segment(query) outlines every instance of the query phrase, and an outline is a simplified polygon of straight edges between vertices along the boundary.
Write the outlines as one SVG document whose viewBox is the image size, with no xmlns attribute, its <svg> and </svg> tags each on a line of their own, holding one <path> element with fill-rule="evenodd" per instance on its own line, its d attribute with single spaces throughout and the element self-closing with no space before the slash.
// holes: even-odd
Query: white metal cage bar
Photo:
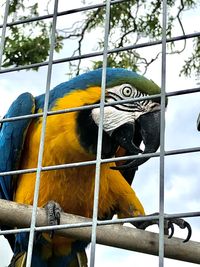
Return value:
<svg viewBox="0 0 200 267">
<path fill-rule="evenodd" d="M 97 228 L 98 210 L 99 196 L 100 186 L 100 177 L 101 161 L 102 147 L 103 135 L 104 105 L 105 101 L 106 79 L 106 71 L 107 63 L 108 41 L 109 36 L 110 18 L 110 0 L 107 0 L 106 5 L 105 23 L 104 42 L 103 63 L 102 73 L 101 88 L 100 110 L 100 118 L 98 130 L 97 151 L 96 161 L 95 178 L 94 199 L 93 205 L 92 230 L 91 242 L 90 257 L 90 267 L 93 267 L 95 264 L 96 241 L 96 232 Z"/>
<path fill-rule="evenodd" d="M 162 44 L 162 40 L 159 41 L 147 42 L 139 44 L 127 46 L 122 48 L 117 48 L 109 50 L 108 49 L 108 54 L 113 53 L 130 50 L 135 49 L 143 48 L 145 47 L 157 45 Z M 97 56 L 102 56 L 103 54 L 103 52 L 101 50 L 100 52 L 96 52 L 85 54 L 79 56 L 75 56 L 59 59 L 53 60 L 53 64 L 58 64 L 71 61 L 82 59 L 89 58 Z M 39 67 L 46 66 L 48 65 L 48 61 L 44 61 L 46 62 L 31 64 L 12 68 L 12 67 L 1 70 L 0 69 L 0 74 L 3 73 L 5 73 L 27 69 L 35 68 Z M 167 43 L 173 42 L 175 41 L 179 41 L 187 39 L 195 38 L 200 36 L 200 32 L 196 32 L 198 33 L 195 33 L 184 35 L 179 36 L 167 39 Z"/>
<path fill-rule="evenodd" d="M 0 173 L 0 175 L 20 174 L 21 173 L 36 172 L 36 182 L 32 218 L 30 227 L 28 228 L 0 231 L 0 235 L 14 233 L 18 233 L 23 231 L 30 232 L 29 245 L 26 266 L 30 267 L 32 254 L 34 235 L 35 231 L 39 231 L 57 229 L 75 228 L 92 226 L 92 241 L 90 257 L 90 267 L 95 266 L 96 231 L 98 225 L 116 224 L 120 223 L 155 219 L 159 219 L 159 267 L 164 267 L 164 218 L 189 217 L 200 216 L 199 211 L 167 215 L 164 214 L 164 176 L 165 172 L 164 167 L 165 156 L 170 155 L 175 155 L 185 153 L 200 152 L 200 147 L 189 148 L 185 149 L 178 149 L 169 151 L 165 151 L 165 102 L 166 97 L 174 96 L 178 96 L 182 94 L 186 94 L 200 92 L 200 88 L 195 88 L 167 93 L 165 92 L 166 74 L 166 43 L 200 36 L 200 32 L 192 34 L 184 35 L 168 39 L 166 37 L 167 5 L 167 1 L 163 0 L 163 21 L 162 40 L 158 41 L 129 46 L 117 49 L 108 50 L 109 27 L 110 21 L 110 6 L 119 3 L 126 1 L 126 0 L 111 1 L 107 0 L 105 4 L 93 5 L 58 13 L 57 11 L 58 5 L 58 0 L 54 0 L 54 13 L 49 15 L 8 23 L 7 22 L 9 4 L 9 0 L 6 3 L 4 22 L 0 27 L 2 29 L 0 57 L 1 64 L 6 33 L 6 27 L 34 21 L 52 18 L 53 22 L 50 44 L 50 51 L 49 60 L 45 62 L 23 66 L 15 68 L 1 69 L 0 74 L 37 67 L 48 66 L 44 109 L 43 113 L 0 120 L 0 123 L 28 118 L 43 117 L 43 123 L 37 168 L 26 170 L 20 170 Z M 113 159 L 101 159 L 101 152 L 102 140 L 104 107 L 109 104 L 104 102 L 105 94 L 106 75 L 107 55 L 113 53 L 130 49 L 134 49 L 161 44 L 162 43 L 162 66 L 161 89 L 161 94 L 155 96 L 139 98 L 134 100 L 135 101 L 160 97 L 161 99 L 161 123 L 160 146 L 160 152 L 152 153 L 144 155 L 120 157 Z M 56 166 L 42 167 L 42 158 L 44 146 L 46 118 L 51 115 L 60 114 L 73 111 L 90 108 L 91 106 L 79 107 L 71 109 L 52 112 L 48 112 L 48 102 L 52 70 L 52 65 L 75 60 L 98 56 L 103 56 L 102 89 L 101 103 L 93 106 L 92 107 L 100 107 L 101 113 L 101 117 L 99 125 L 97 157 L 96 160 L 78 163 L 65 164 Z M 98 221 L 98 199 L 99 189 L 100 169 L 101 163 L 146 157 L 160 157 L 160 175 L 159 216 L 153 216 L 137 218 L 113 219 L 115 220 Z M 36 216 L 41 172 L 51 170 L 88 165 L 96 164 L 95 187 L 93 214 L 93 220 L 89 223 L 84 222 L 80 224 L 69 224 L 65 225 L 36 227 Z M 104 51 L 55 60 L 53 58 L 53 54 L 55 43 L 56 20 L 58 16 L 62 16 L 92 9 L 106 6 L 105 26 Z M 128 101 L 117 101 L 113 104 L 124 103 Z"/>
<path fill-rule="evenodd" d="M 1 71 L 2 60 L 4 48 L 5 43 L 6 29 L 7 22 L 9 9 L 9 5 L 10 1 L 8 0 L 7 0 L 5 6 L 4 19 L 2 29 L 1 39 L 0 52 L 0 69 Z"/>
<path fill-rule="evenodd" d="M 160 166 L 159 195 L 159 267 L 163 267 L 164 265 L 164 192 L 165 170 L 165 116 L 166 96 L 166 92 L 165 94 L 166 88 L 166 40 L 167 18 L 167 2 L 168 1 L 164 0 L 162 2 L 162 51 L 161 72 L 161 105 L 160 126 Z"/>
<path fill-rule="evenodd" d="M 47 115 L 49 100 L 49 94 L 51 81 L 52 69 L 53 56 L 55 47 L 55 40 L 56 26 L 57 18 L 58 0 L 54 0 L 54 10 L 52 26 L 51 33 L 50 45 L 49 60 L 47 75 L 46 85 L 45 98 L 43 110 L 44 110 L 42 120 L 42 128 L 41 133 L 39 150 L 38 157 L 38 162 L 36 174 L 35 189 L 34 193 L 33 206 L 33 210 L 31 222 L 29 239 L 28 250 L 27 254 L 26 267 L 30 267 L 31 265 L 32 255 L 34 240 L 35 229 L 36 221 L 37 208 L 38 204 L 39 194 L 40 178 L 42 167 L 43 154 L 44 150 L 45 136 L 46 127 Z"/>
<path fill-rule="evenodd" d="M 55 111 L 48 111 L 47 114 L 49 116 L 54 115 L 71 112 L 100 107 L 100 104 L 95 104 L 91 105 L 87 105 L 79 107 L 66 109 Z M 131 99 L 133 100 L 120 100 L 116 101 L 113 103 L 104 103 L 104 107 L 109 106 L 120 104 L 130 103 L 137 102 L 145 100 L 153 99 L 161 97 L 161 94 L 157 94 L 155 95 L 142 97 Z M 198 86 L 197 88 L 193 88 L 182 90 L 174 91 L 170 92 L 166 92 L 166 97 L 178 96 L 188 94 L 196 93 L 200 92 L 200 88 Z M 43 116 L 43 112 L 40 113 L 27 115 L 0 119 L 0 123 L 5 122 L 20 120 L 26 119 L 29 118 L 36 118 L 41 117 Z"/>
</svg>

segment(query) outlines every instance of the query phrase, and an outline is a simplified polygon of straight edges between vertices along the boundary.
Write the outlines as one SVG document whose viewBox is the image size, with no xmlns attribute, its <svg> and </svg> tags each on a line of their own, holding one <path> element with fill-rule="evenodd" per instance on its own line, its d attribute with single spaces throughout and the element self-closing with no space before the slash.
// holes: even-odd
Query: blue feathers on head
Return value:
<svg viewBox="0 0 200 267">
<path fill-rule="evenodd" d="M 101 86 L 102 76 L 102 69 L 96 69 L 98 70 L 90 71 L 75 77 L 68 81 L 60 84 L 50 91 L 50 97 L 49 102 L 51 106 L 56 100 L 57 99 L 62 97 L 66 94 L 74 90 L 80 89 L 83 90 L 93 86 Z M 133 78 L 139 76 L 137 73 L 129 71 L 125 69 L 121 68 L 107 68 L 106 71 L 106 83 L 107 87 L 111 87 L 117 84 L 120 84 L 121 78 L 123 77 L 127 79 Z M 37 97 L 36 98 L 36 109 L 43 108 L 44 104 L 44 99 L 45 95 L 44 94 Z"/>
<path fill-rule="evenodd" d="M 60 84 L 50 91 L 50 97 L 49 101 L 51 107 L 56 100 L 56 99 L 60 98 L 74 90 L 83 90 L 95 86 L 101 86 L 102 76 L 102 69 L 98 69 L 96 70 L 90 71 L 75 77 L 68 81 Z M 156 89 L 160 88 L 151 81 L 140 75 L 135 72 L 126 69 L 120 68 L 106 68 L 106 87 L 108 88 L 122 84 L 127 83 L 131 84 L 140 90 L 146 87 L 146 91 L 151 88 L 156 86 Z M 36 97 L 36 101 L 37 105 L 36 109 L 43 107 L 44 103 L 44 95 L 39 95 L 41 96 Z M 159 89 L 155 92 L 153 93 L 158 93 Z M 144 84 L 149 86 L 143 86 Z"/>
</svg>

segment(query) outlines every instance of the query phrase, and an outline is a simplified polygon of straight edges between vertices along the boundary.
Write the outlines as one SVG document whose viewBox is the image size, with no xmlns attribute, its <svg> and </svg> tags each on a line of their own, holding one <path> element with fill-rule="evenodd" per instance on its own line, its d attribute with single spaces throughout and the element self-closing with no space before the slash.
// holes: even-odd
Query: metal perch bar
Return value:
<svg viewBox="0 0 200 267">
<path fill-rule="evenodd" d="M 113 225 L 105 225 L 97 227 L 97 243 L 105 245 L 154 255 L 158 255 L 159 238 L 158 234 L 129 227 L 123 226 L 119 224 Z M 176 238 L 169 239 L 165 236 L 164 244 L 165 257 L 178 260 L 185 261 L 193 263 L 200 264 L 200 242 L 190 241 L 184 244 L 182 239 Z M 32 206 L 25 205 L 3 200 L 0 200 L 0 224 L 5 224 L 14 227 L 29 227 L 30 225 L 32 210 Z M 82 217 L 64 213 L 61 214 L 61 224 L 80 224 L 83 226 L 79 228 L 72 228 L 57 230 L 56 233 L 60 235 L 74 238 L 78 238 L 89 242 L 91 238 L 91 227 L 85 226 L 91 223 L 91 219 L 84 218 Z M 44 208 L 37 208 L 37 215 L 36 226 L 43 226 L 47 225 L 46 214 Z"/>
</svg>

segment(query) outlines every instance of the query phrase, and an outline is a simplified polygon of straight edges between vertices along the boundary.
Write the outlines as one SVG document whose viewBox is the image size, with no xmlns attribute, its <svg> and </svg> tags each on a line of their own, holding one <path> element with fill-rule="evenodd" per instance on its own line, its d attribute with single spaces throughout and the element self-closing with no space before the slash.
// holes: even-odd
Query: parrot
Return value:
<svg viewBox="0 0 200 267">
<path fill-rule="evenodd" d="M 143 98 L 150 96 L 160 94 L 160 88 L 156 83 L 133 71 L 122 68 L 114 68 L 106 67 L 105 105 L 104 110 L 101 159 L 141 154 L 154 153 L 160 146 L 160 97 L 150 98 Z M 97 152 L 98 129 L 100 121 L 100 105 L 83 109 L 47 116 L 42 167 L 95 160 Z M 59 215 L 61 211 L 89 218 L 92 218 L 95 180 L 95 165 L 82 166 L 52 170 L 41 172 L 38 203 L 38 207 L 43 207 L 47 210 L 48 220 L 59 224 Z M 100 170 L 100 187 L 98 209 L 98 219 L 112 218 L 116 214 L 120 218 L 132 217 L 145 215 L 144 208 L 131 185 L 138 167 L 147 161 L 151 157 L 143 157 L 130 160 L 102 163 Z M 0 172 L 29 169 L 37 167 L 42 122 L 42 118 L 39 116 L 35 118 L 28 118 L 12 121 L 2 121 L 0 132 Z M 36 232 L 34 240 L 32 259 L 32 267 L 48 267 L 80 267 L 87 266 L 87 258 L 85 250 L 89 242 L 59 236 L 54 234 Z M 68 81 L 62 83 L 50 90 L 48 107 L 48 111 L 57 111 L 65 109 L 77 108 L 100 103 L 101 91 L 102 69 L 97 69 L 79 75 Z M 0 198 L 29 205 L 33 205 L 34 190 L 36 173 L 22 173 L 17 175 L 0 175 Z M 20 95 L 11 105 L 4 117 L 5 119 L 20 116 L 40 113 L 44 111 L 45 94 L 34 96 L 27 92 Z M 5 235 L 14 253 L 9 267 L 24 267 L 26 262 L 29 233 L 19 233 L 15 234 Z M 9 226 L 1 225 L 1 229 L 9 229 Z M 139 101 L 130 101 L 140 97 L 144 99 Z M 128 100 L 123 102 L 114 105 L 113 103 L 122 100 Z M 143 151 L 140 147 L 143 142 Z M 58 214 L 52 218 L 52 214 Z M 137 227 L 142 229 L 142 225 Z"/>
</svg>

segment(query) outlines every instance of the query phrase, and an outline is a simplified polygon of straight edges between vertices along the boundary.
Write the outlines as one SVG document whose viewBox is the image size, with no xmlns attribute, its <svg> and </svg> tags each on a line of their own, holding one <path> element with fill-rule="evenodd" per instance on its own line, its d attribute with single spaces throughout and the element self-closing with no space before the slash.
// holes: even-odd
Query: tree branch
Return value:
<svg viewBox="0 0 200 267">
<path fill-rule="evenodd" d="M 158 245 L 159 239 L 158 234 L 146 231 L 135 229 L 131 227 L 126 227 L 118 224 L 116 225 L 106 225 L 97 227 L 97 243 L 110 246 L 154 255 L 158 255 Z M 29 227 L 31 219 L 32 207 L 27 205 L 19 204 L 10 201 L 0 200 L 0 225 L 7 225 L 13 227 Z M 192 241 L 185 243 L 181 242 L 184 240 L 177 238 L 173 238 L 171 239 L 165 238 L 165 256 L 169 258 L 200 264 L 200 243 Z M 87 241 L 90 241 L 91 233 L 91 227 L 84 227 L 80 228 L 71 228 L 59 230 L 56 230 L 56 234 L 61 235 L 66 237 L 77 238 Z M 78 223 L 90 223 L 91 219 L 64 213 L 62 213 L 60 223 L 66 225 Z M 44 226 L 47 224 L 46 211 L 42 208 L 38 208 L 37 213 L 37 226 Z"/>
</svg>

